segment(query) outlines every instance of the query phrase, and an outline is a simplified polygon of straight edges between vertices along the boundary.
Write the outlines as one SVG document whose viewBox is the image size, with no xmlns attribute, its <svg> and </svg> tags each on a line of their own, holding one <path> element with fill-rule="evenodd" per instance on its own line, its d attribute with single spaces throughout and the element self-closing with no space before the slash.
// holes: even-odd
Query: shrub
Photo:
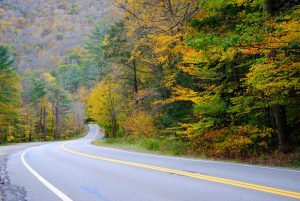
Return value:
<svg viewBox="0 0 300 201">
<path fill-rule="evenodd" d="M 242 157 L 248 155 L 248 152 L 252 142 L 248 137 L 235 135 L 230 135 L 229 137 L 225 138 L 224 142 L 216 143 L 214 149 L 215 147 L 214 153 L 215 155 L 224 157 L 229 158 L 237 158 Z"/>
<path fill-rule="evenodd" d="M 188 144 L 182 141 L 182 140 L 175 137 L 170 137 L 170 136 L 168 137 L 161 137 L 160 142 L 160 150 L 165 153 L 172 155 L 176 155 L 177 156 L 186 154 L 186 152 Z"/>
<path fill-rule="evenodd" d="M 131 115 L 127 117 L 123 123 L 123 128 L 126 134 L 128 135 L 141 136 L 148 137 L 152 137 L 156 135 L 157 134 L 157 130 L 154 124 L 154 120 L 152 116 L 146 112 L 144 111 L 134 111 Z"/>
<path fill-rule="evenodd" d="M 172 155 L 176 155 L 177 156 L 185 154 L 187 146 L 186 148 L 186 144 L 181 141 L 177 140 L 179 141 L 174 141 L 169 145 L 171 145 L 171 149 L 170 150 Z"/>
<path fill-rule="evenodd" d="M 158 151 L 160 148 L 160 141 L 157 139 L 149 138 L 151 139 L 144 139 L 143 142 L 143 147 L 144 147 L 149 150 L 156 151 Z"/>
<path fill-rule="evenodd" d="M 262 129 L 252 126 L 247 125 L 245 126 L 234 126 L 225 128 L 218 130 L 207 130 L 202 134 L 194 136 L 190 139 L 190 148 L 189 152 L 193 153 L 197 155 L 201 155 L 205 154 L 211 156 L 225 158 L 243 158 L 248 157 L 252 155 L 257 155 L 269 151 L 272 147 L 273 132 L 272 129 L 266 128 L 267 129 Z"/>
</svg>

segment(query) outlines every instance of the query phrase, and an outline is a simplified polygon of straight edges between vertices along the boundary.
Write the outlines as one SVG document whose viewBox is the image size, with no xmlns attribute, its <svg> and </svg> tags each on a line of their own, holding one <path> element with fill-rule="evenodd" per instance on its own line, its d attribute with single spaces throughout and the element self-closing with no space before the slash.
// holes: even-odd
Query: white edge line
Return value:
<svg viewBox="0 0 300 201">
<path fill-rule="evenodd" d="M 210 163 L 221 164 L 239 166 L 255 168 L 266 169 L 281 171 L 293 172 L 300 173 L 300 170 L 296 170 L 284 168 L 280 168 L 264 166 L 259 165 L 243 164 L 228 162 L 217 161 L 201 159 L 196 159 L 179 157 L 169 156 L 165 156 L 154 154 L 141 153 L 132 151 L 128 151 L 116 148 L 102 146 L 101 148 L 117 151 L 122 152 L 139 155 L 152 156 L 152 157 L 165 158 L 181 160 L 193 161 L 198 162 Z M 84 143 L 87 145 L 100 148 L 99 146 L 96 146 L 89 142 L 86 142 L 88 143 Z"/>
<path fill-rule="evenodd" d="M 36 178 L 50 190 L 60 198 L 61 200 L 66 201 L 74 201 L 66 195 L 54 186 L 30 167 L 30 165 L 25 161 L 24 156 L 26 153 L 34 148 L 36 147 L 34 147 L 29 149 L 28 149 L 23 152 L 21 156 L 21 159 L 24 165 Z"/>
</svg>

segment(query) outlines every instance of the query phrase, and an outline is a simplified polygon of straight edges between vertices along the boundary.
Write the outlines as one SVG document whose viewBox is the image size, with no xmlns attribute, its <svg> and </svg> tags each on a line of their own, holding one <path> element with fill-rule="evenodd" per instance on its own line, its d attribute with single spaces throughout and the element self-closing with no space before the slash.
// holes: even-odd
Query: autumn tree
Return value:
<svg viewBox="0 0 300 201">
<path fill-rule="evenodd" d="M 133 85 L 136 102 L 134 112 L 129 112 L 125 119 L 135 121 L 130 115 L 143 109 L 155 117 L 160 127 L 182 127 L 178 133 L 182 134 L 182 139 L 194 145 L 196 150 L 205 147 L 210 154 L 222 154 L 231 156 L 241 154 L 247 155 L 261 152 L 273 148 L 276 142 L 280 151 L 286 152 L 290 150 L 290 142 L 297 146 L 297 132 L 299 128 L 299 118 L 297 117 L 299 93 L 299 57 L 298 9 L 296 1 L 246 1 L 242 0 L 222 1 L 128 1 L 116 0 L 116 5 L 120 8 L 122 17 L 121 21 L 112 27 L 103 41 L 106 56 L 112 63 L 117 64 L 112 70 L 113 74 L 124 71 L 129 72 Z M 128 92 L 127 86 L 122 92 Z"/>
<path fill-rule="evenodd" d="M 120 126 L 120 121 L 123 115 L 126 112 L 124 96 L 123 98 L 121 90 L 120 92 L 121 86 L 114 80 L 110 78 L 106 78 L 99 83 L 91 92 L 87 100 L 87 108 L 89 117 L 95 121 L 100 125 L 105 128 L 107 137 L 116 137 L 117 132 Z"/>
<path fill-rule="evenodd" d="M 199 117 L 199 122 L 191 124 L 188 130 L 191 134 L 201 133 L 208 129 L 219 129 L 230 124 L 241 125 L 254 125 L 262 129 L 270 127 L 274 128 L 278 134 L 279 149 L 283 151 L 289 150 L 289 134 L 285 107 L 297 107 L 294 102 L 297 98 L 299 70 L 297 57 L 298 41 L 299 35 L 296 27 L 299 23 L 293 13 L 279 17 L 284 21 L 279 23 L 274 19 L 270 19 L 262 10 L 264 6 L 261 2 L 237 2 L 233 1 L 215 6 L 212 2 L 206 5 L 213 11 L 203 10 L 192 20 L 191 24 L 194 29 L 186 38 L 187 46 L 181 63 L 178 68 L 195 79 L 198 84 L 174 87 L 174 100 L 189 100 L 195 104 L 195 115 Z M 295 112 L 288 115 L 294 119 Z"/>
</svg>

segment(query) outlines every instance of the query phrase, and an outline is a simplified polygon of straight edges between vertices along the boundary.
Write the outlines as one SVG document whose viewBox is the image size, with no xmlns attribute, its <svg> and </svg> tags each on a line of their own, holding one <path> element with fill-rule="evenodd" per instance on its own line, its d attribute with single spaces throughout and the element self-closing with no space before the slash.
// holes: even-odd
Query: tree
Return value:
<svg viewBox="0 0 300 201">
<path fill-rule="evenodd" d="M 91 92 L 87 99 L 87 108 L 89 117 L 98 123 L 105 128 L 108 137 L 116 137 L 117 132 L 120 126 L 120 120 L 122 119 L 122 115 L 126 112 L 125 105 L 125 100 L 120 91 L 121 86 L 114 80 L 110 78 L 105 78 L 107 79 L 101 81 Z"/>
<path fill-rule="evenodd" d="M 281 17 L 282 22 L 270 21 L 269 25 L 273 28 L 272 32 L 266 36 L 266 39 L 261 43 L 257 43 L 258 50 L 264 54 L 264 57 L 256 62 L 250 69 L 246 77 L 246 82 L 249 86 L 249 91 L 257 96 L 261 99 L 263 97 L 265 102 L 270 109 L 272 117 L 272 123 L 278 133 L 279 150 L 286 152 L 291 149 L 290 138 L 292 130 L 288 124 L 287 117 L 289 115 L 293 116 L 297 113 L 288 114 L 285 108 L 291 106 L 297 108 L 299 101 L 300 80 L 299 79 L 300 71 L 299 48 L 299 39 L 300 35 L 297 30 L 300 28 L 299 24 L 300 20 L 293 15 L 297 10 L 288 15 Z M 277 5 L 287 5 L 280 1 L 276 3 L 272 1 L 266 1 L 273 6 L 271 10 L 267 9 L 268 12 L 271 16 L 283 9 Z"/>
<path fill-rule="evenodd" d="M 9 141 L 13 141 L 17 133 L 17 128 L 19 120 L 18 112 L 19 113 L 20 94 L 21 86 L 20 88 L 19 78 L 16 73 L 15 69 L 13 68 L 14 60 L 9 56 L 8 47 L 0 46 L 0 143 Z"/>
<path fill-rule="evenodd" d="M 138 93 L 139 87 L 138 72 L 136 59 L 133 56 L 134 41 L 127 38 L 126 31 L 125 27 L 123 22 L 116 22 L 110 29 L 103 42 L 103 47 L 105 58 L 109 60 L 113 63 L 119 66 L 120 71 L 119 74 L 119 79 L 124 80 L 126 85 L 128 85 L 133 93 Z"/>
<path fill-rule="evenodd" d="M 208 7 L 214 11 L 208 14 L 204 9 L 199 17 L 193 20 L 192 25 L 195 29 L 189 35 L 186 40 L 189 47 L 185 48 L 184 59 L 178 67 L 185 73 L 193 77 L 197 82 L 195 86 L 175 87 L 175 100 L 185 99 L 194 102 L 196 115 L 200 118 L 198 123 L 192 125 L 191 133 L 203 132 L 205 128 L 216 129 L 232 124 L 239 125 L 253 124 L 263 129 L 272 126 L 278 134 L 279 149 L 284 152 L 290 150 L 289 141 L 290 131 L 288 127 L 285 107 L 296 106 L 299 88 L 299 62 L 296 55 L 299 49 L 299 35 L 297 31 L 299 22 L 294 16 L 293 12 L 281 17 L 282 22 L 278 22 L 274 19 L 266 18 L 266 14 L 262 10 L 263 5 L 259 2 L 232 2 L 221 4 L 215 8 Z M 209 113 L 209 105 L 215 105 L 213 111 Z M 290 112 L 289 116 L 295 117 L 296 113 Z M 214 113 L 217 108 L 221 109 L 218 114 Z M 219 100 L 216 105 L 214 100 Z M 223 107 L 215 107 L 217 105 Z M 233 115 L 237 115 L 236 119 Z"/>
</svg>

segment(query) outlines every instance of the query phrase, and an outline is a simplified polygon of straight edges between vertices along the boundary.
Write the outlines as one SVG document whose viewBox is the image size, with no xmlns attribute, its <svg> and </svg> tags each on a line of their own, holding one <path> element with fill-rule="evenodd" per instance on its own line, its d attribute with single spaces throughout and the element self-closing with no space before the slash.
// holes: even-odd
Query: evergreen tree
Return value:
<svg viewBox="0 0 300 201">
<path fill-rule="evenodd" d="M 9 141 L 13 141 L 17 133 L 18 121 L 18 117 L 20 97 L 20 89 L 19 78 L 16 73 L 16 71 L 13 67 L 14 61 L 10 56 L 7 47 L 0 46 L 0 143 Z"/>
</svg>

